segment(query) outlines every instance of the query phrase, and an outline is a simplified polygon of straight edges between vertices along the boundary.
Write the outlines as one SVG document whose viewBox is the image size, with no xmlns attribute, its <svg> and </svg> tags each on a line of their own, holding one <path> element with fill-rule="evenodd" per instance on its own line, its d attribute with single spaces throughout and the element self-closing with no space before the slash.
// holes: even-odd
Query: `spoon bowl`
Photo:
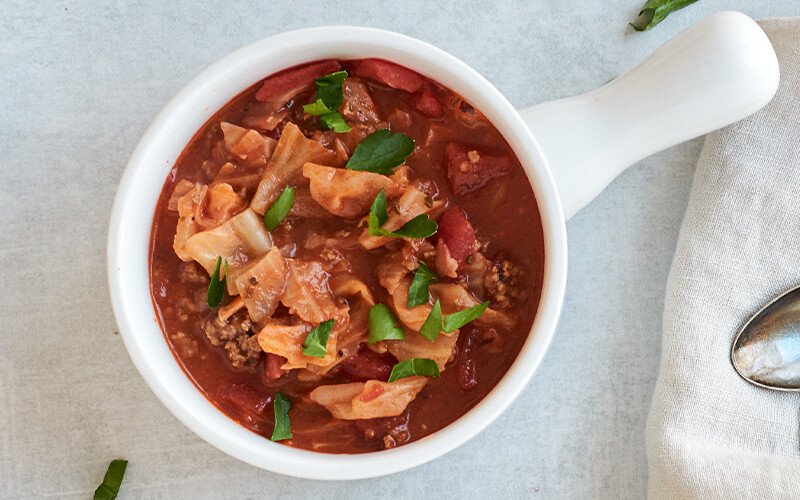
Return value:
<svg viewBox="0 0 800 500">
<path fill-rule="evenodd" d="M 737 334 L 732 346 L 731 361 L 738 374 L 747 381 L 764 388 L 785 391 L 800 391 L 800 285 L 778 296 L 753 315 Z"/>
</svg>

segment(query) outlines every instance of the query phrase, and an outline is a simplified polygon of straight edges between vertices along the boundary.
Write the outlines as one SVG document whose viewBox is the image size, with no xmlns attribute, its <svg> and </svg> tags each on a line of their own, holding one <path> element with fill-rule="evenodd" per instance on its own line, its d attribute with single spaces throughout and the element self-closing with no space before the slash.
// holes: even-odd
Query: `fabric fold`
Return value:
<svg viewBox="0 0 800 500">
<path fill-rule="evenodd" d="M 747 319 L 772 297 L 800 283 L 800 18 L 767 20 L 759 22 L 774 45 L 781 67 L 781 84 L 775 99 L 758 114 L 706 137 L 667 284 L 660 371 L 647 424 L 647 448 L 650 498 L 800 498 L 800 394 L 780 393 L 755 387 L 738 377 L 729 360 L 732 339 Z"/>
</svg>

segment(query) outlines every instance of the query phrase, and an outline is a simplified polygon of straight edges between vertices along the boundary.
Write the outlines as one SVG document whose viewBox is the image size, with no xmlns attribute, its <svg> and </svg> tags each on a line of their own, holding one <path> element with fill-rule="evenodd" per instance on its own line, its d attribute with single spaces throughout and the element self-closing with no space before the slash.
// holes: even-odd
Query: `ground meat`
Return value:
<svg viewBox="0 0 800 500">
<path fill-rule="evenodd" d="M 484 285 L 490 295 L 494 308 L 499 309 L 506 309 L 512 306 L 512 302 L 524 300 L 524 291 L 518 286 L 522 275 L 522 269 L 517 265 L 507 260 L 503 260 L 498 263 L 494 263 L 491 270 L 484 279 Z"/>
<path fill-rule="evenodd" d="M 181 282 L 189 284 L 207 285 L 209 281 L 208 273 L 198 264 L 196 262 L 193 261 L 180 264 L 180 278 Z"/>
<path fill-rule="evenodd" d="M 384 449 L 389 449 L 406 443 L 410 440 L 409 423 L 409 412 L 407 410 L 400 415 L 395 417 L 385 417 L 366 420 L 354 420 L 356 427 L 360 429 L 366 439 L 380 439 L 383 443 Z"/>
<path fill-rule="evenodd" d="M 187 357 L 193 357 L 197 355 L 199 346 L 197 340 L 189 336 L 183 330 L 179 330 L 171 335 L 173 344 L 181 353 Z"/>
<path fill-rule="evenodd" d="M 256 337 L 251 331 L 254 327 L 253 322 L 241 313 L 234 314 L 226 321 L 221 320 L 215 312 L 204 321 L 202 329 L 210 341 L 214 346 L 222 347 L 226 352 L 233 366 L 253 368 L 259 363 L 262 353 Z"/>
<path fill-rule="evenodd" d="M 352 270 L 349 262 L 342 253 L 335 249 L 330 248 L 326 248 L 321 251 L 319 255 L 323 262 L 323 265 L 328 272 L 334 273 L 349 272 Z"/>
</svg>

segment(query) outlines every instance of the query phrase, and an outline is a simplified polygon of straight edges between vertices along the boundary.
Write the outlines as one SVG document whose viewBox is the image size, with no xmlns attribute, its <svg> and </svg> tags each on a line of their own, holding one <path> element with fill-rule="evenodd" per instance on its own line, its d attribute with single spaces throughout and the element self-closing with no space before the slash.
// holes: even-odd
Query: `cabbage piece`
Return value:
<svg viewBox="0 0 800 500">
<path fill-rule="evenodd" d="M 408 292 L 412 279 L 410 276 L 406 276 L 400 281 L 391 294 L 392 300 L 392 306 L 399 320 L 407 327 L 417 332 L 422 328 L 432 309 L 431 305 L 427 303 L 412 307 L 408 307 L 407 303 L 408 299 Z"/>
<path fill-rule="evenodd" d="M 378 265 L 377 274 L 380 284 L 392 295 L 396 288 L 404 277 L 411 272 L 417 269 L 419 260 L 414 246 L 408 243 L 398 252 L 394 252 L 388 256 Z"/>
<path fill-rule="evenodd" d="M 263 175 L 263 166 L 245 166 L 228 162 L 222 165 L 214 178 L 213 182 L 230 184 L 237 192 L 251 193 L 255 191 Z"/>
<path fill-rule="evenodd" d="M 233 217 L 237 213 L 245 208 L 244 201 L 235 193 L 230 185 L 225 183 L 220 183 L 204 187 L 200 200 L 194 211 L 194 218 L 200 229 L 205 230 L 217 227 Z"/>
<path fill-rule="evenodd" d="M 361 79 L 350 77 L 343 82 L 343 100 L 341 108 L 341 114 L 349 124 L 357 123 L 361 123 L 377 125 L 381 122 L 378 110 L 370 94 L 367 86 Z"/>
<path fill-rule="evenodd" d="M 175 204 L 179 217 L 176 228 L 176 233 L 173 242 L 173 248 L 177 256 L 182 260 L 189 263 L 193 258 L 186 248 L 186 244 L 189 239 L 200 230 L 199 226 L 195 220 L 195 210 L 205 193 L 205 186 L 199 183 L 197 183 L 180 197 Z M 188 187 L 185 183 L 181 189 Z M 178 188 L 176 185 L 176 192 Z"/>
<path fill-rule="evenodd" d="M 317 142 L 306 138 L 297 126 L 292 123 L 287 123 L 283 130 L 279 141 L 265 170 L 256 192 L 251 202 L 251 208 L 260 214 L 264 213 L 274 202 L 287 185 L 294 185 L 300 181 L 305 181 L 302 175 L 302 168 L 304 164 L 310 162 L 320 164 L 333 164 L 336 160 L 335 154 L 322 146 Z"/>
<path fill-rule="evenodd" d="M 281 302 L 290 309 L 291 314 L 299 316 L 302 320 L 315 325 L 327 320 L 336 318 L 347 314 L 348 307 L 338 303 L 331 291 L 328 283 L 330 276 L 324 269 L 321 262 L 292 259 L 286 259 L 289 271 L 287 286 Z"/>
<path fill-rule="evenodd" d="M 408 169 L 399 169 L 391 178 L 381 174 L 364 171 L 330 167 L 307 162 L 303 167 L 303 176 L 310 180 L 310 192 L 314 200 L 332 214 L 345 218 L 357 218 L 368 213 L 375 196 L 383 189 L 386 193 L 387 198 L 394 198 L 400 195 L 408 182 L 404 175 Z"/>
<path fill-rule="evenodd" d="M 189 238 L 201 231 L 217 227 L 233 217 L 233 215 L 244 208 L 244 202 L 233 190 L 230 185 L 224 183 L 207 186 L 198 183 L 177 200 L 176 207 L 179 215 L 173 247 L 177 255 L 184 261 L 191 261 L 192 257 L 186 247 Z M 182 184 L 180 189 L 185 189 L 187 184 Z"/>
<path fill-rule="evenodd" d="M 220 127 L 223 133 L 223 140 L 227 151 L 241 159 L 245 159 L 249 154 L 258 150 L 262 147 L 263 139 L 259 132 L 255 130 L 242 127 L 226 122 L 221 122 Z"/>
<path fill-rule="evenodd" d="M 315 201 L 310 192 L 308 186 L 300 186 L 295 189 L 295 200 L 287 216 L 292 218 L 309 219 L 313 219 L 330 218 L 330 213 Z"/>
<path fill-rule="evenodd" d="M 342 331 L 337 340 L 337 350 L 340 360 L 357 353 L 361 343 L 368 341 L 368 320 L 369 310 L 375 303 L 374 297 L 366 284 L 347 272 L 333 277 L 330 281 L 330 286 L 335 295 L 348 298 L 350 306 L 349 315 L 349 324 L 346 330 Z"/>
<path fill-rule="evenodd" d="M 168 202 L 167 209 L 171 211 L 177 211 L 178 201 L 185 195 L 191 191 L 197 186 L 203 186 L 199 183 L 185 179 L 181 179 L 176 184 L 173 190 L 173 192 Z"/>
<path fill-rule="evenodd" d="M 238 295 L 236 279 L 254 260 L 263 255 L 272 248 L 272 238 L 265 228 L 261 217 L 254 211 L 248 208 L 218 227 L 195 234 L 186 241 L 185 248 L 188 255 L 206 269 L 209 275 L 213 273 L 217 257 L 220 256 L 228 262 L 227 286 L 229 295 Z"/>
<path fill-rule="evenodd" d="M 288 272 L 288 267 L 278 247 L 273 246 L 271 250 L 253 265 L 240 274 L 236 281 L 236 286 L 251 319 L 258 323 L 271 316 L 274 312 L 286 287 Z"/>
<path fill-rule="evenodd" d="M 402 379 L 391 383 L 374 380 L 356 383 L 333 385 L 326 385 L 318 387 L 310 393 L 310 399 L 329 410 L 334 417 L 347 420 L 367 419 L 396 416 L 401 414 L 427 383 L 427 378 L 416 376 Z"/>
<path fill-rule="evenodd" d="M 460 285 L 445 283 L 435 283 L 429 285 L 429 289 L 434 298 L 440 300 L 443 313 L 450 314 L 475 306 L 481 303 L 473 295 Z M 505 313 L 496 310 L 491 308 L 487 308 L 480 317 L 475 320 L 477 323 L 492 326 L 498 326 L 507 329 L 512 329 L 515 324 L 514 318 Z"/>
<path fill-rule="evenodd" d="M 349 273 L 342 273 L 331 278 L 329 285 L 334 294 L 341 296 L 358 296 L 370 305 L 374 305 L 375 301 L 373 296 L 369 288 L 365 283 Z"/>
<path fill-rule="evenodd" d="M 236 296 L 231 302 L 226 305 L 220 306 L 218 310 L 218 316 L 219 320 L 223 322 L 227 322 L 235 313 L 245 306 L 244 302 L 241 296 Z"/>
<path fill-rule="evenodd" d="M 397 230 L 407 222 L 419 215 L 428 213 L 441 208 L 444 204 L 443 200 L 431 201 L 429 196 L 416 186 L 409 185 L 405 191 L 393 205 L 393 209 L 388 211 L 388 220 L 381 228 L 391 231 Z M 382 236 L 370 236 L 368 229 L 364 229 L 362 233 L 359 237 L 359 241 L 364 248 L 370 250 L 383 246 L 393 240 L 393 238 Z"/>
<path fill-rule="evenodd" d="M 435 267 L 438 275 L 444 277 L 455 278 L 457 277 L 458 263 L 451 255 L 449 249 L 441 238 L 437 242 L 436 249 Z"/>
<path fill-rule="evenodd" d="M 266 324 L 257 335 L 258 343 L 263 351 L 284 357 L 288 361 L 280 368 L 287 370 L 305 368 L 310 365 L 323 366 L 332 366 L 336 361 L 336 340 L 337 330 L 335 326 L 328 339 L 326 356 L 322 358 L 307 356 L 303 354 L 303 342 L 313 327 L 312 325 L 304 322 L 298 322 L 291 324 L 282 321 L 268 320 Z"/>
<path fill-rule="evenodd" d="M 385 343 L 388 349 L 399 361 L 403 361 L 414 358 L 424 358 L 431 359 L 437 363 L 440 371 L 444 371 L 446 363 L 450 360 L 454 353 L 459 333 L 457 329 L 456 331 L 450 334 L 441 333 L 434 342 L 432 342 L 417 332 L 406 332 L 406 338 L 403 340 L 387 340 Z"/>
</svg>

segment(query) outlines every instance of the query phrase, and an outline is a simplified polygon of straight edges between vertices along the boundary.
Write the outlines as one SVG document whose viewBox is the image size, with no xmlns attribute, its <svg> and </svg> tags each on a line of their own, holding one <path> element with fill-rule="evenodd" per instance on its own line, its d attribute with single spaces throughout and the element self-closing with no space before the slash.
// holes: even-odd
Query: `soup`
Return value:
<svg viewBox="0 0 800 500">
<path fill-rule="evenodd" d="M 178 363 L 207 399 L 232 419 L 256 433 L 289 446 L 327 453 L 363 453 L 401 446 L 439 430 L 469 411 L 498 383 L 513 362 L 529 334 L 540 297 L 544 261 L 542 227 L 535 198 L 523 168 L 504 138 L 480 112 L 451 90 L 404 67 L 382 60 L 321 60 L 272 75 L 240 94 L 204 124 L 186 147 L 165 182 L 155 211 L 151 240 L 150 277 L 152 298 L 167 342 Z"/>
</svg>

